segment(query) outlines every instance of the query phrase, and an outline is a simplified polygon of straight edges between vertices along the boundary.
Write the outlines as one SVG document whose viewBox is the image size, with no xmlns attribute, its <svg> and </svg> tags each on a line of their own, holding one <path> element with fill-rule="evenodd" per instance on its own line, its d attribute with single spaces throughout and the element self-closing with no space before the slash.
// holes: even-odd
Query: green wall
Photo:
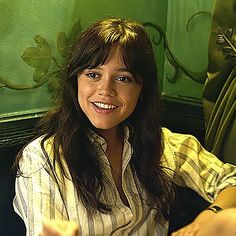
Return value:
<svg viewBox="0 0 236 236">
<path fill-rule="evenodd" d="M 179 71 L 175 77 L 176 68 L 170 64 L 166 57 L 165 64 L 165 70 L 163 82 L 163 95 L 177 99 L 196 100 L 201 102 L 202 96 L 203 83 L 205 82 L 208 62 L 208 41 L 211 22 L 211 18 L 214 0 L 173 0 L 168 1 L 167 20 L 167 28 L 166 32 L 169 46 L 177 61 L 176 67 Z M 187 74 L 183 71 L 189 72 Z"/>
</svg>

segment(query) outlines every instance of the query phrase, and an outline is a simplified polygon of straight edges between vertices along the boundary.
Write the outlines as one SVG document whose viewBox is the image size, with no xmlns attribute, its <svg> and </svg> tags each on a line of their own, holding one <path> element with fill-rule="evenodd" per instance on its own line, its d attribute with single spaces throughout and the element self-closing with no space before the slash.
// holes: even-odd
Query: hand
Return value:
<svg viewBox="0 0 236 236">
<path fill-rule="evenodd" d="M 192 223 L 172 233 L 171 236 L 196 236 L 200 229 L 200 225 L 198 223 L 194 222 L 192 222 Z"/>
<path fill-rule="evenodd" d="M 79 229 L 77 223 L 73 221 L 54 220 L 50 220 L 49 222 L 45 223 L 42 232 L 38 235 L 41 236 L 77 236 L 79 231 Z"/>
<path fill-rule="evenodd" d="M 213 212 L 208 210 L 206 211 L 202 211 L 196 218 L 193 222 L 176 231 L 171 234 L 171 236 L 197 236 L 200 230 L 205 227 L 210 223 L 209 219 L 212 219 L 217 215 Z"/>
</svg>

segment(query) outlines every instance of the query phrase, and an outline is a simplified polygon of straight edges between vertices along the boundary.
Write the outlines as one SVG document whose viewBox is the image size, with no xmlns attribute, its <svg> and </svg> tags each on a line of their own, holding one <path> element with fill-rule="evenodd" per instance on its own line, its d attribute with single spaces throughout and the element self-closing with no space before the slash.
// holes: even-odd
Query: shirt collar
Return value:
<svg viewBox="0 0 236 236">
<path fill-rule="evenodd" d="M 96 148 L 102 148 L 102 151 L 105 152 L 106 152 L 107 148 L 107 143 L 104 138 L 99 135 L 94 131 L 90 129 L 89 128 L 87 135 L 90 141 L 93 145 L 95 145 Z"/>
<path fill-rule="evenodd" d="M 104 152 L 106 152 L 107 148 L 107 144 L 106 140 L 94 131 L 91 129 L 89 129 L 87 135 L 92 144 L 96 145 L 95 146 L 95 147 L 99 147 L 103 149 L 101 150 Z M 128 126 L 123 126 L 124 143 L 130 142 L 128 141 L 130 136 L 130 130 Z"/>
</svg>

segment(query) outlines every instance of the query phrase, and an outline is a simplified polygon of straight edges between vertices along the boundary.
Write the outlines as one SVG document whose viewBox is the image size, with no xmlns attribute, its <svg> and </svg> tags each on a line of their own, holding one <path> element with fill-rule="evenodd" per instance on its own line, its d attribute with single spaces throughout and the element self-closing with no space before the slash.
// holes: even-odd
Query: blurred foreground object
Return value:
<svg viewBox="0 0 236 236">
<path fill-rule="evenodd" d="M 209 54 L 208 75 L 203 92 L 203 102 L 205 123 L 206 127 L 205 144 L 207 149 L 216 155 L 225 162 L 236 164 L 236 147 L 235 143 L 236 137 L 236 121 L 235 117 L 236 111 L 236 45 L 236 0 L 232 0 L 224 1 L 216 0 L 214 9 L 213 11 L 208 53 Z"/>
</svg>

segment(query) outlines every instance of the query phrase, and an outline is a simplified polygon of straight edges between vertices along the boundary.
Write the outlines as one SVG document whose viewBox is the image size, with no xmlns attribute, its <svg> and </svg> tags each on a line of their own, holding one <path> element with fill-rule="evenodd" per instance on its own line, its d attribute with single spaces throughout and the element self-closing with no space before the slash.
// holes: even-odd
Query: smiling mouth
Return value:
<svg viewBox="0 0 236 236">
<path fill-rule="evenodd" d="M 99 102 L 93 102 L 94 105 L 100 109 L 110 110 L 115 109 L 119 106 L 117 106 L 112 104 L 107 104 Z"/>
</svg>

